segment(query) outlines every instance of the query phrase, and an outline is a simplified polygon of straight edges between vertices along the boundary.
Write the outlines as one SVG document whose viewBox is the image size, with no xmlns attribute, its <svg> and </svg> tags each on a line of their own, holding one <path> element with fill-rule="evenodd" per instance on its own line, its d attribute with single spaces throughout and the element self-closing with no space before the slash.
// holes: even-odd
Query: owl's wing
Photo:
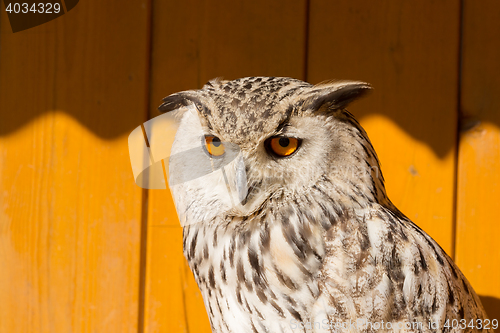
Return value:
<svg viewBox="0 0 500 333">
<path fill-rule="evenodd" d="M 401 214 L 381 206 L 359 215 L 353 216 L 333 226 L 326 234 L 326 255 L 321 272 L 319 287 L 322 295 L 316 305 L 330 321 L 342 322 L 352 320 L 357 320 L 366 324 L 384 321 L 393 324 L 402 323 L 410 323 L 414 329 L 421 322 L 423 332 L 430 330 L 428 325 L 435 325 L 446 332 L 446 325 L 459 325 L 461 319 L 465 319 L 468 326 L 472 321 L 476 328 L 480 326 L 481 321 L 487 318 L 479 299 L 469 283 L 451 259 L 432 238 Z"/>
</svg>

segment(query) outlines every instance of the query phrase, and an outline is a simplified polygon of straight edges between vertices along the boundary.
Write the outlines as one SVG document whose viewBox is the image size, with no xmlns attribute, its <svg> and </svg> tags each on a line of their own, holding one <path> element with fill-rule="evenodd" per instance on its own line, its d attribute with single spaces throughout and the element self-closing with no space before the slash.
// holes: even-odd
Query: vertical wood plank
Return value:
<svg viewBox="0 0 500 333">
<path fill-rule="evenodd" d="M 138 310 L 140 225 L 141 221 L 141 190 L 134 184 L 128 154 L 127 137 L 129 132 L 144 120 L 146 113 L 147 12 L 145 0 L 116 6 L 106 2 L 89 0 L 82 2 L 67 14 L 51 22 L 13 35 L 6 17 L 2 12 L 0 44 L 0 297 L 0 332 L 137 332 Z"/>
<path fill-rule="evenodd" d="M 481 297 L 486 310 L 491 319 L 500 319 L 500 251 L 498 244 L 500 233 L 499 217 L 497 211 L 500 191 L 500 43 L 498 38 L 500 30 L 500 2 L 491 1 L 465 1 L 463 11 L 463 54 L 461 96 L 462 128 L 459 149 L 456 260 Z"/>
<path fill-rule="evenodd" d="M 154 1 L 153 59 L 152 64 L 151 117 L 158 115 L 156 108 L 164 96 L 183 90 L 200 88 L 207 80 L 217 77 L 232 79 L 247 76 L 287 76 L 302 78 L 304 71 L 306 1 L 291 2 L 284 6 L 281 2 L 263 1 L 245 2 L 223 1 L 214 2 L 189 0 L 185 2 Z M 211 332 L 201 295 L 182 254 L 182 234 L 169 191 L 149 190 L 148 220 L 149 224 L 145 318 L 145 332 Z"/>
<path fill-rule="evenodd" d="M 372 94 L 348 108 L 360 121 L 365 128 L 380 158 L 389 196 L 398 208 L 439 242 L 447 253 L 452 254 L 453 241 L 455 153 L 458 67 L 459 1 L 414 2 L 385 0 L 373 2 L 348 0 L 344 1 L 311 0 L 308 74 L 310 82 L 315 83 L 328 79 L 344 79 L 359 80 L 371 83 L 374 88 Z"/>
</svg>

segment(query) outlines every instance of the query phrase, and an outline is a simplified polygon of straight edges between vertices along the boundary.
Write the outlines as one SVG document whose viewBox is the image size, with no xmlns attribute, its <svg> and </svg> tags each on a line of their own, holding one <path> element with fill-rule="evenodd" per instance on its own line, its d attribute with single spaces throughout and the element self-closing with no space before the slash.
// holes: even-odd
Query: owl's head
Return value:
<svg viewBox="0 0 500 333">
<path fill-rule="evenodd" d="M 283 205 L 299 196 L 303 196 L 315 186 L 319 186 L 334 200 L 338 200 L 362 207 L 372 203 L 386 200 L 384 187 L 377 157 L 365 132 L 354 118 L 345 108 L 350 102 L 365 94 L 371 88 L 367 83 L 347 81 L 328 82 L 315 85 L 291 78 L 262 77 L 250 77 L 231 81 L 211 80 L 202 89 L 182 92 L 166 97 L 159 109 L 164 112 L 177 110 L 181 122 L 171 152 L 179 158 L 170 161 L 169 180 L 179 216 L 183 223 L 211 221 L 228 216 L 249 216 L 272 201 L 274 205 Z"/>
</svg>

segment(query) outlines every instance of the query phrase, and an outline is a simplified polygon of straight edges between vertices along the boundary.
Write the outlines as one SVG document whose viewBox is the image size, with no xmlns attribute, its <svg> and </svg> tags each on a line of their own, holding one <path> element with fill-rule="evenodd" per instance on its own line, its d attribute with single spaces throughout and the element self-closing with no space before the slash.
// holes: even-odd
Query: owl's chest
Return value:
<svg viewBox="0 0 500 333">
<path fill-rule="evenodd" d="M 310 309 L 319 295 L 318 285 L 316 280 L 324 251 L 320 239 L 310 239 L 306 240 L 302 237 L 290 235 L 291 231 L 278 224 L 263 223 L 259 228 L 237 232 L 228 229 L 203 227 L 199 228 L 192 227 L 185 229 L 184 252 L 202 293 L 207 311 L 215 332 L 253 332 L 253 326 L 259 331 L 289 331 L 292 323 L 307 321 L 310 316 Z"/>
</svg>

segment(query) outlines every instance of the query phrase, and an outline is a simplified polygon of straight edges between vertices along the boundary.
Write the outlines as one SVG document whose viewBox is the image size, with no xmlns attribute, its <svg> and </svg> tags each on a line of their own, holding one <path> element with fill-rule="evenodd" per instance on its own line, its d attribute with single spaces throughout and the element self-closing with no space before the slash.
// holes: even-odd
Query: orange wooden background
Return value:
<svg viewBox="0 0 500 333">
<path fill-rule="evenodd" d="M 252 75 L 289 76 L 315 83 L 331 78 L 364 80 L 374 86 L 373 94 L 349 107 L 366 129 L 380 157 L 390 197 L 399 208 L 436 239 L 454 259 L 480 295 L 491 318 L 500 319 L 500 220 L 496 215 L 500 194 L 500 6 L 498 0 L 464 1 L 345 0 L 257 1 L 252 2 L 144 0 L 126 1 L 82 0 L 74 10 L 51 22 L 13 35 L 2 4 L 0 23 L 0 332 L 26 333 L 39 332 L 209 332 L 208 320 L 197 287 L 182 255 L 181 232 L 168 190 L 142 190 L 134 184 L 128 156 L 127 136 L 136 126 L 158 114 L 156 110 L 162 97 L 177 91 L 199 87 L 214 76 L 229 79 Z"/>
</svg>

